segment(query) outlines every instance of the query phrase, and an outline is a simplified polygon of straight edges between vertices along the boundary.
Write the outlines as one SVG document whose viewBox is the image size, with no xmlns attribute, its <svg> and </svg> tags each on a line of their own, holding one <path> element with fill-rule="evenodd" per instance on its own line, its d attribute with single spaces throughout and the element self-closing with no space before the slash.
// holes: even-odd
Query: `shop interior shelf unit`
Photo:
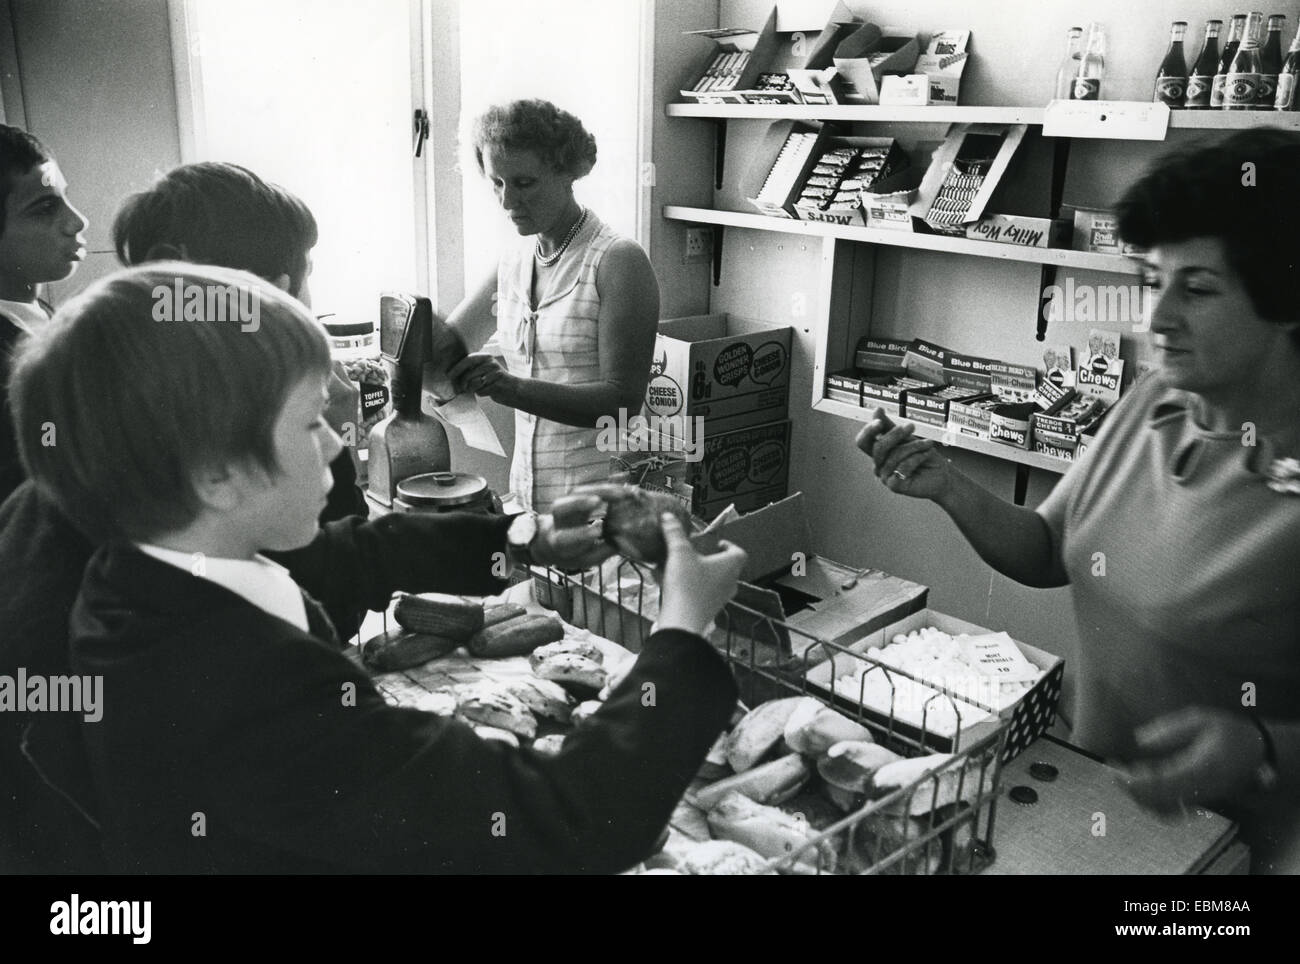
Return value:
<svg viewBox="0 0 1300 964">
<path fill-rule="evenodd" d="M 1045 108 L 1023 107 L 950 106 L 935 105 L 904 107 L 869 105 L 725 104 L 671 103 L 666 106 L 666 116 L 722 120 L 817 120 L 850 123 L 996 123 L 1042 125 Z M 1210 111 L 1178 110 L 1170 113 L 1170 129 L 1235 130 L 1261 125 L 1275 126 L 1290 130 L 1300 130 L 1300 112 L 1274 111 Z"/>
</svg>

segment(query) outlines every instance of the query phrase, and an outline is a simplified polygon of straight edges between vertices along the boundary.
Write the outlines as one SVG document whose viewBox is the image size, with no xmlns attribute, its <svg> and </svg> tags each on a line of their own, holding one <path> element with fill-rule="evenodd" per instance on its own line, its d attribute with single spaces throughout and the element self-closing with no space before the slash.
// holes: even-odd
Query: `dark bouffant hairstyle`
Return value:
<svg viewBox="0 0 1300 964">
<path fill-rule="evenodd" d="M 292 193 L 265 181 L 247 169 L 227 162 L 203 162 L 175 167 L 150 188 L 127 198 L 117 213 L 112 230 L 117 257 L 125 266 L 165 259 L 176 259 L 249 271 L 269 281 L 287 273 L 292 294 L 298 292 L 307 273 L 308 255 L 318 238 L 317 224 L 309 208 Z"/>
<path fill-rule="evenodd" d="M 471 133 L 472 151 L 479 170 L 483 172 L 483 154 L 488 147 L 495 146 L 515 150 L 531 150 L 556 169 L 579 178 L 590 172 L 597 159 L 596 141 L 576 116 L 545 100 L 529 99 L 493 106 L 475 120 Z"/>
<path fill-rule="evenodd" d="M 1300 320 L 1300 242 L 1295 231 L 1287 228 L 1283 217 L 1300 210 L 1300 134 L 1261 126 L 1231 134 L 1225 138 L 1167 154 L 1124 193 L 1117 210 L 1120 236 L 1126 241 L 1145 248 L 1202 237 L 1221 239 L 1228 262 L 1241 280 L 1259 316 L 1276 324 Z"/>
</svg>

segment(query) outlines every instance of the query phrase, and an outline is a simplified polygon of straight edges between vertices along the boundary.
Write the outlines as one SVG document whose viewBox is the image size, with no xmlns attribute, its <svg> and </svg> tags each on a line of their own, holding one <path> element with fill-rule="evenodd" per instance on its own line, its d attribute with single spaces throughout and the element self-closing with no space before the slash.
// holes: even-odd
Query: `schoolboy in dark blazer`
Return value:
<svg viewBox="0 0 1300 964">
<path fill-rule="evenodd" d="M 643 858 L 734 707 L 736 688 L 720 655 L 698 634 L 732 593 L 744 554 L 732 546 L 707 559 L 695 556 L 678 525 L 664 525 L 670 547 L 658 630 L 606 705 L 553 758 L 483 740 L 460 722 L 387 705 L 355 666 L 313 635 L 292 591 L 256 550 L 292 550 L 311 541 L 339 440 L 322 420 L 328 359 L 322 334 L 298 303 L 244 274 L 170 264 L 123 273 L 99 283 L 63 312 L 19 360 L 13 385 L 20 445 L 37 484 L 79 525 L 111 536 L 89 564 L 71 623 L 73 671 L 104 678 L 102 719 L 86 732 L 110 869 L 131 872 L 612 872 Z M 188 284 L 255 286 L 262 316 L 256 333 L 223 323 L 154 323 L 151 291 L 179 276 Z M 131 420 L 110 411 L 81 412 L 72 401 L 120 375 L 113 367 L 160 356 L 172 359 L 143 380 Z M 196 398 L 249 398 L 248 413 L 275 412 L 271 421 L 201 411 Z M 34 425 L 41 416 L 56 423 L 80 422 L 66 443 L 42 448 Z M 110 456 L 126 449 L 137 455 L 128 466 Z M 104 338 L 118 346 L 105 365 L 103 349 Z"/>
</svg>

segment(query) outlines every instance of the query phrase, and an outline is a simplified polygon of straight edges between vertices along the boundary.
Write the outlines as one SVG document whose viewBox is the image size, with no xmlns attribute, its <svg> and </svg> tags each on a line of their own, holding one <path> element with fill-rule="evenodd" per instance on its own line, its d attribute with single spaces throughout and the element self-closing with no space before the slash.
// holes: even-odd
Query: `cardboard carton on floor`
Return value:
<svg viewBox="0 0 1300 964">
<path fill-rule="evenodd" d="M 790 358 L 793 330 L 790 326 L 779 327 L 729 314 L 713 314 L 661 321 L 642 413 L 658 433 L 673 438 L 689 438 L 695 431 L 695 418 L 703 418 L 708 434 L 717 434 L 748 426 L 782 420 L 787 417 L 790 376 Z"/>
</svg>

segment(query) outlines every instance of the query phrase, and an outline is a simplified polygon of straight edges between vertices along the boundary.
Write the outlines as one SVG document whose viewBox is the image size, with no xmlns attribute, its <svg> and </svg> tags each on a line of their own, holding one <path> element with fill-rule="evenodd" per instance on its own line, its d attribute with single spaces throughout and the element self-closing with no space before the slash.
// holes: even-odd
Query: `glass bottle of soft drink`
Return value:
<svg viewBox="0 0 1300 964">
<path fill-rule="evenodd" d="M 1263 110 L 1271 109 L 1274 104 L 1277 82 L 1282 60 L 1281 43 L 1282 32 L 1285 28 L 1286 16 L 1274 14 L 1268 17 L 1266 38 L 1263 43 L 1260 52 L 1260 78 L 1256 108 Z"/>
<path fill-rule="evenodd" d="M 1246 34 L 1232 61 L 1226 77 L 1224 92 L 1224 110 L 1252 110 L 1258 101 L 1260 78 L 1260 34 L 1264 15 L 1259 12 L 1251 12 L 1247 23 Z"/>
<path fill-rule="evenodd" d="M 1104 71 L 1105 39 L 1104 29 L 1100 23 L 1092 22 L 1089 26 L 1085 51 L 1081 58 L 1071 91 L 1071 99 L 1095 101 L 1101 99 L 1101 84 Z"/>
<path fill-rule="evenodd" d="M 1071 98 L 1071 91 L 1082 53 L 1081 49 L 1083 29 L 1077 26 L 1071 28 L 1067 31 L 1066 54 L 1058 70 L 1054 95 L 1054 99 L 1061 100 L 1067 100 Z"/>
<path fill-rule="evenodd" d="M 1211 20 L 1206 23 L 1205 36 L 1201 50 L 1189 72 L 1186 94 L 1186 106 L 1190 109 L 1209 109 L 1211 91 L 1219 57 L 1218 40 L 1222 24 L 1221 20 Z"/>
<path fill-rule="evenodd" d="M 1244 34 L 1247 22 L 1247 15 L 1237 14 L 1232 17 L 1227 38 L 1214 78 L 1211 91 L 1211 109 L 1222 109 L 1224 102 L 1224 92 L 1227 74 Z"/>
<path fill-rule="evenodd" d="M 1172 109 L 1180 109 L 1184 107 L 1188 78 L 1188 74 L 1184 52 L 1184 40 L 1187 28 L 1186 21 L 1174 21 L 1171 28 L 1170 45 L 1158 69 L 1155 82 L 1154 101 L 1168 105 Z"/>
<path fill-rule="evenodd" d="M 1298 28 L 1279 73 L 1278 81 L 1274 104 L 1276 110 L 1294 111 L 1300 108 L 1296 95 L 1300 72 L 1300 28 Z"/>
</svg>

